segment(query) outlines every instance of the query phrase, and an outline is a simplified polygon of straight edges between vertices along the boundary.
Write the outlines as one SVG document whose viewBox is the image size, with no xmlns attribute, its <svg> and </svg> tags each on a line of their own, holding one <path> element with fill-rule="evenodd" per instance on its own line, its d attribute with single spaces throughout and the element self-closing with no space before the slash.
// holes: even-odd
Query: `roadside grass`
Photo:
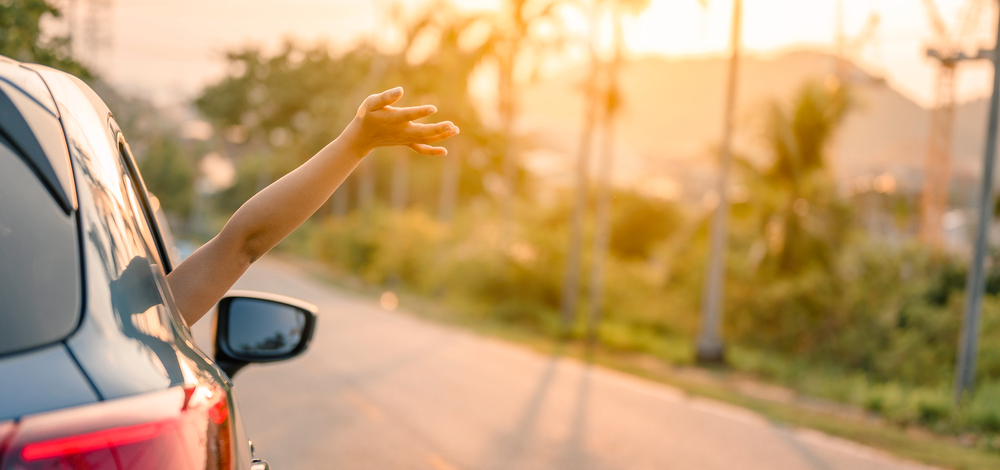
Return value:
<svg viewBox="0 0 1000 470">
<path fill-rule="evenodd" d="M 1000 469 L 1000 437 L 987 435 L 943 435 L 921 426 L 885 418 L 885 395 L 900 395 L 899 390 L 881 390 L 882 395 L 872 393 L 871 403 L 862 408 L 802 395 L 788 389 L 779 388 L 759 379 L 759 374 L 748 374 L 723 368 L 706 368 L 689 365 L 678 367 L 671 364 L 690 362 L 691 347 L 685 339 L 667 340 L 658 337 L 659 349 L 656 353 L 615 351 L 599 345 L 591 346 L 580 340 L 562 341 L 543 333 L 491 318 L 467 314 L 481 308 L 475 304 L 410 293 L 399 289 L 391 289 L 399 298 L 402 312 L 525 346 L 543 354 L 557 354 L 596 364 L 677 388 L 688 394 L 717 400 L 757 412 L 775 424 L 812 429 L 882 450 L 899 457 L 939 467 L 958 469 Z M 375 302 L 387 288 L 369 283 L 355 276 L 314 261 L 279 253 L 278 258 L 304 268 L 313 278 Z M 762 361 L 750 352 L 736 349 L 729 353 L 732 362 Z M 777 389 L 779 393 L 763 394 L 747 392 L 747 382 L 759 384 L 755 389 Z M 840 395 L 834 392 L 819 395 Z M 817 389 L 830 389 L 821 385 Z"/>
</svg>

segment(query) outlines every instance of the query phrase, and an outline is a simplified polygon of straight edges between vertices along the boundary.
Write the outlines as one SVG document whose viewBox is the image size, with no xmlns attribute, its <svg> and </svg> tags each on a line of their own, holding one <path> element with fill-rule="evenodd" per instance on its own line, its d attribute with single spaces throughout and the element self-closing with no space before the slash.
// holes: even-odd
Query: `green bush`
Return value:
<svg viewBox="0 0 1000 470">
<path fill-rule="evenodd" d="M 972 396 L 963 412 L 963 419 L 974 429 L 994 433 L 1000 432 L 1000 381 L 991 381 L 980 385 L 974 395 Z"/>
</svg>

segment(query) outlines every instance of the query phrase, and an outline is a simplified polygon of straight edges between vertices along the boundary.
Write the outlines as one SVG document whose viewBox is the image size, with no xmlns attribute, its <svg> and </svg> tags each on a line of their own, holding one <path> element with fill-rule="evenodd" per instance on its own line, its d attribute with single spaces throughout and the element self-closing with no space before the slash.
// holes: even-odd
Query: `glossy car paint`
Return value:
<svg viewBox="0 0 1000 470">
<path fill-rule="evenodd" d="M 58 343 L 52 345 L 7 357 L 0 361 L 0 409 L 0 419 L 17 417 L 29 414 L 47 411 L 52 409 L 83 405 L 97 402 L 99 398 L 86 377 L 78 367 L 64 344 Z M 15 377 L 19 379 L 9 380 Z"/>
<path fill-rule="evenodd" d="M 82 309 L 77 327 L 64 339 L 45 348 L 0 357 L 0 391 L 4 404 L 0 420 L 15 418 L 27 419 L 25 415 L 96 401 L 110 401 L 179 387 L 213 386 L 225 391 L 229 404 L 235 468 L 250 468 L 251 456 L 230 380 L 197 348 L 175 306 L 165 276 L 171 266 L 158 241 L 157 224 L 144 214 L 143 205 L 149 201 L 126 142 L 106 105 L 88 86 L 74 77 L 45 67 L 14 64 L 15 72 L 10 72 L 10 61 L 0 69 L 5 87 L 18 82 L 32 87 L 39 103 L 50 102 L 65 135 L 64 142 L 72 165 L 71 184 L 78 207 L 74 214 L 78 221 L 83 284 Z M 65 387 L 22 372 L 28 369 L 48 371 L 46 375 L 60 375 Z M 29 391 L 35 395 L 30 399 L 16 400 L 11 397 L 24 397 Z M 10 385 L 13 377 L 26 383 Z M 38 82 L 45 86 L 46 97 Z"/>
</svg>

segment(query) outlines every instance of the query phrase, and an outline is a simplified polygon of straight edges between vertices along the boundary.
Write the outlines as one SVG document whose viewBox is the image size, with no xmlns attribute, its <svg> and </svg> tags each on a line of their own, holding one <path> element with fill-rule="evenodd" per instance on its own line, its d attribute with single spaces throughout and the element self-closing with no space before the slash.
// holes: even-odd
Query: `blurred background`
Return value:
<svg viewBox="0 0 1000 470">
<path fill-rule="evenodd" d="M 969 447 L 1000 453 L 1000 232 L 990 230 L 975 386 L 958 405 L 953 398 L 968 267 L 972 255 L 993 64 L 976 56 L 995 42 L 998 4 L 987 0 L 744 0 L 737 57 L 733 55 L 733 0 L 478 0 L 474 1 L 222 0 L 0 0 L 0 53 L 20 60 L 44 63 L 84 76 L 110 105 L 178 237 L 196 244 L 212 237 L 244 200 L 301 163 L 340 133 L 366 95 L 402 84 L 405 105 L 433 104 L 463 132 L 446 143 L 448 158 L 421 157 L 401 147 L 373 151 L 321 211 L 283 242 L 278 251 L 324 264 L 361 292 L 378 292 L 382 308 L 392 311 L 411 298 L 437 305 L 450 319 L 540 340 L 554 340 L 659 367 L 690 370 L 707 358 L 709 367 L 877 415 L 892 423 L 958 439 Z M 726 283 L 707 289 L 713 245 Z M 727 214 L 723 244 L 712 245 L 713 213 Z M 721 335 L 702 319 L 713 296 Z M 727 161 L 728 177 L 720 186 L 721 162 Z"/>
</svg>

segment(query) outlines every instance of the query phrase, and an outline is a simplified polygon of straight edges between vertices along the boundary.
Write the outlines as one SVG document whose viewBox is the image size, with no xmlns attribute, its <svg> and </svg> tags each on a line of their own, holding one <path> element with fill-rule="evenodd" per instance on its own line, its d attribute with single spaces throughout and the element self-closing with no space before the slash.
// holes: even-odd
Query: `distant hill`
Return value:
<svg viewBox="0 0 1000 470">
<path fill-rule="evenodd" d="M 669 179 L 683 195 L 695 197 L 704 192 L 714 177 L 713 151 L 721 136 L 726 60 L 719 58 L 673 60 L 657 57 L 647 57 L 629 63 L 623 70 L 624 111 L 617 131 L 621 142 L 615 177 L 619 184 L 645 184 L 650 181 Z M 839 178 L 848 179 L 890 172 L 909 190 L 919 189 L 925 160 L 930 113 L 882 82 L 855 68 L 851 76 L 859 106 L 848 117 L 831 151 L 833 168 Z M 786 105 L 794 92 L 807 80 L 823 80 L 834 72 L 834 57 L 819 52 L 795 52 L 771 59 L 745 58 L 741 64 L 737 117 L 736 150 L 759 162 L 769 158 L 760 137 L 767 106 L 775 99 Z M 518 126 L 538 145 L 551 150 L 530 158 L 562 161 L 531 162 L 558 175 L 552 168 L 566 168 L 579 147 L 583 108 L 580 87 L 583 72 L 579 70 L 529 86 L 522 95 L 523 118 Z M 984 137 L 987 101 L 981 100 L 956 107 L 953 174 L 956 179 L 968 179 L 977 171 Z"/>
</svg>

